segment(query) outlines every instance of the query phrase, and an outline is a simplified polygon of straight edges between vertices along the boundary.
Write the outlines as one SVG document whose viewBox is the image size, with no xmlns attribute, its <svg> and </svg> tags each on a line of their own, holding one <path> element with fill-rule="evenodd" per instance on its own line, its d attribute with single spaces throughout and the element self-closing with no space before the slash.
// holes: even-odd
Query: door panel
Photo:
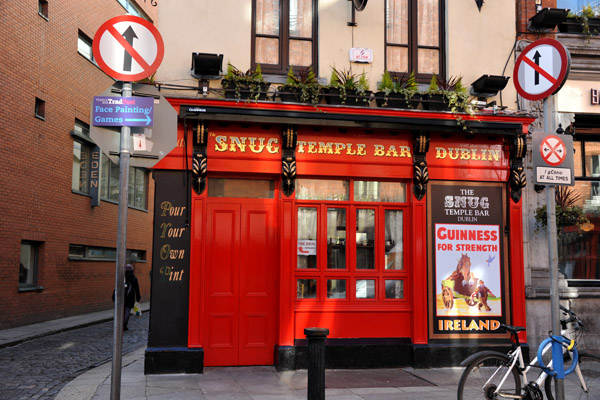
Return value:
<svg viewBox="0 0 600 400">
<path fill-rule="evenodd" d="M 274 333 L 275 275 L 275 256 L 274 235 L 275 229 L 274 218 L 275 214 L 273 206 L 259 204 L 251 205 L 243 204 L 242 209 L 242 241 L 240 281 L 240 365 L 273 364 Z"/>
<path fill-rule="evenodd" d="M 207 231 L 206 306 L 205 313 L 207 320 L 205 324 L 206 339 L 205 354 L 205 365 L 237 365 L 237 349 L 239 325 L 238 297 L 239 285 L 239 232 L 239 205 L 223 204 L 219 205 L 207 204 Z"/>
<path fill-rule="evenodd" d="M 207 205 L 206 292 L 206 312 L 205 329 L 207 342 L 205 346 L 205 366 L 223 365 L 272 365 L 275 340 L 276 282 L 276 208 L 274 204 L 267 204 L 263 201 L 243 201 L 225 204 L 209 200 Z"/>
</svg>

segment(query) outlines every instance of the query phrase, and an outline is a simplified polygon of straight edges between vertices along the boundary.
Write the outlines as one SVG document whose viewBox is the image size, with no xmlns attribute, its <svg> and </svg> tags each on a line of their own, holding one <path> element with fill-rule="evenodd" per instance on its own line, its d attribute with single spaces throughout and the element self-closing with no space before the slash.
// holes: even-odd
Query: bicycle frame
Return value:
<svg viewBox="0 0 600 400">
<path fill-rule="evenodd" d="M 538 366 L 538 357 L 534 358 L 526 367 L 524 362 L 521 345 L 520 345 L 508 353 L 508 356 L 511 361 L 510 365 L 494 392 L 495 395 L 506 398 L 514 398 L 519 399 L 524 397 L 520 396 L 517 397 L 513 395 L 500 394 L 501 389 L 511 373 L 511 370 L 518 364 L 518 368 L 521 378 L 522 383 L 528 384 L 527 372 L 528 372 L 533 368 Z M 587 393 L 588 389 L 578 364 L 574 370 L 584 391 Z M 546 372 L 542 371 L 534 382 L 540 387 L 549 376 Z M 545 354 L 552 349 L 552 344 L 548 344 L 543 349 L 542 354 Z M 562 335 L 566 335 L 569 331 L 565 329 L 560 331 Z M 548 368 L 552 368 L 553 363 L 551 359 L 547 366 Z M 497 370 L 490 378 L 487 382 L 495 377 Z M 563 348 L 563 354 L 567 351 Z"/>
</svg>

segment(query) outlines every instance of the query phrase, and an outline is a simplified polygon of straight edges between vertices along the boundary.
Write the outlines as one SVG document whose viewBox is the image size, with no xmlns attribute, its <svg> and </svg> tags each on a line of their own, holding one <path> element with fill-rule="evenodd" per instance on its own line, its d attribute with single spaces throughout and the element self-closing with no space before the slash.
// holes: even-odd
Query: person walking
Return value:
<svg viewBox="0 0 600 400">
<path fill-rule="evenodd" d="M 139 302 L 141 298 L 140 290 L 138 281 L 134 273 L 134 269 L 132 264 L 126 264 L 125 269 L 125 288 L 124 309 L 123 330 L 126 331 L 128 330 L 128 323 L 131 312 L 135 305 L 136 301 Z"/>
</svg>

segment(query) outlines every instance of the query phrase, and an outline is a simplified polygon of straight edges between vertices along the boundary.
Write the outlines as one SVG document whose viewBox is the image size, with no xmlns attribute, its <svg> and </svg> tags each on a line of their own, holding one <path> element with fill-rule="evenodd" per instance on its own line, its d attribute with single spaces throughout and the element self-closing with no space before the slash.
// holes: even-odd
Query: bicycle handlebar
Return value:
<svg viewBox="0 0 600 400">
<path fill-rule="evenodd" d="M 564 314 L 568 315 L 570 317 L 567 319 L 561 319 L 561 324 L 565 325 L 569 323 L 573 323 L 575 329 L 578 330 L 579 328 L 584 326 L 584 324 L 578 317 L 574 312 L 561 305 L 560 304 L 560 309 L 562 310 Z"/>
</svg>

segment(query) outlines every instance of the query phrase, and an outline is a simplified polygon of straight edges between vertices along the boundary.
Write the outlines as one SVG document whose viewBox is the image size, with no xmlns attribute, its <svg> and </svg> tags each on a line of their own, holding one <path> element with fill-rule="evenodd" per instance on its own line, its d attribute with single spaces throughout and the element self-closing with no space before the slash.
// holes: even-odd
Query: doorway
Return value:
<svg viewBox="0 0 600 400">
<path fill-rule="evenodd" d="M 207 202 L 206 269 L 204 288 L 205 308 L 204 314 L 205 366 L 264 365 L 274 365 L 275 325 L 278 300 L 276 291 L 278 254 L 277 249 L 277 213 L 276 200 L 243 198 L 229 199 L 209 197 Z"/>
</svg>

